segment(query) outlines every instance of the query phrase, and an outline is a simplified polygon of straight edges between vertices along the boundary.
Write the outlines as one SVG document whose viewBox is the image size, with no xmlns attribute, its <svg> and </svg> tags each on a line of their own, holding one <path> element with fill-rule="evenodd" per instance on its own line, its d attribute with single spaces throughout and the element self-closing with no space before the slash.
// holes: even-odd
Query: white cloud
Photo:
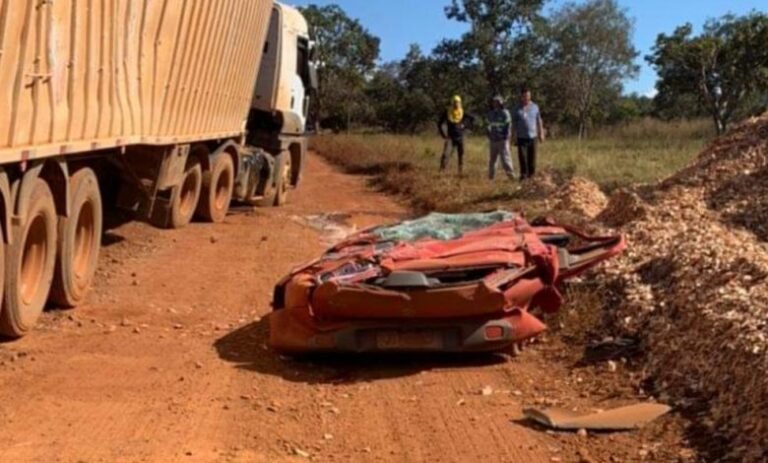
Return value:
<svg viewBox="0 0 768 463">
<path fill-rule="evenodd" d="M 654 98 L 658 93 L 657 89 L 655 87 L 653 88 L 652 88 L 643 93 L 643 97 L 644 96 L 648 98 Z"/>
</svg>

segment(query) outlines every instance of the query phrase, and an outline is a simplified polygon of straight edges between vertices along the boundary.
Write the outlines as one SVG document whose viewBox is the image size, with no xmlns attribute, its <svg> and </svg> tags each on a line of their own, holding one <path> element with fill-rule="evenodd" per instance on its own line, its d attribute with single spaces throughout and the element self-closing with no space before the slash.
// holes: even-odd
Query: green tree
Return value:
<svg viewBox="0 0 768 463">
<path fill-rule="evenodd" d="M 490 98 L 490 93 L 481 64 L 471 59 L 467 50 L 460 41 L 444 41 L 435 48 L 427 59 L 427 68 L 428 80 L 421 84 L 434 103 L 436 112 L 440 112 L 446 109 L 453 95 L 461 95 L 464 101 L 465 109 L 475 112 L 486 107 Z M 413 77 L 406 77 L 412 82 L 417 82 Z M 412 87 L 419 83 L 411 83 Z"/>
<path fill-rule="evenodd" d="M 551 50 L 547 67 L 548 82 L 547 91 L 551 98 L 550 104 L 556 104 L 561 112 L 561 118 L 576 125 L 580 137 L 586 136 L 588 128 L 593 122 L 610 118 L 610 108 L 619 102 L 623 81 L 636 75 L 640 69 L 634 61 L 638 54 L 632 43 L 633 22 L 615 0 L 588 0 L 583 3 L 568 3 L 553 13 L 548 29 Z"/>
<path fill-rule="evenodd" d="M 485 78 L 488 91 L 494 94 L 508 94 L 511 88 L 524 79 L 523 72 L 527 69 L 531 55 L 520 56 L 520 51 L 527 51 L 518 42 L 528 35 L 536 23 L 541 21 L 540 11 L 546 0 L 452 0 L 451 5 L 445 8 L 446 18 L 470 24 L 470 31 L 464 34 L 460 40 L 444 41 L 439 52 L 448 52 L 455 57 L 460 57 L 462 64 L 479 63 Z"/>
<path fill-rule="evenodd" d="M 646 58 L 655 68 L 659 76 L 656 101 L 671 103 L 694 95 L 701 108 L 707 112 L 712 119 L 718 134 L 724 132 L 730 121 L 745 114 L 768 90 L 768 17 L 765 13 L 754 12 L 740 17 L 729 15 L 707 22 L 701 34 L 696 36 L 690 23 L 679 27 L 670 35 L 661 34 L 657 38 L 653 53 Z"/>
<path fill-rule="evenodd" d="M 607 124 L 624 124 L 636 120 L 653 116 L 653 101 L 651 98 L 634 93 L 629 95 L 620 97 L 614 104 L 609 107 L 606 120 Z"/>
<path fill-rule="evenodd" d="M 433 61 L 424 56 L 417 45 L 412 45 L 405 58 L 398 62 L 388 63 L 379 67 L 369 82 L 367 92 L 375 118 L 374 125 L 379 125 L 391 131 L 412 133 L 428 125 L 434 124 L 437 116 L 436 102 L 430 94 L 432 84 L 438 80 L 433 72 Z"/>
<path fill-rule="evenodd" d="M 319 91 L 317 107 L 321 124 L 334 129 L 344 129 L 349 127 L 353 120 L 363 118 L 368 108 L 365 96 L 366 79 L 373 72 L 380 53 L 380 40 L 363 27 L 358 20 L 350 18 L 338 5 L 318 6 L 313 4 L 301 9 L 309 24 L 311 35 L 317 44 L 317 55 L 321 65 L 319 73 Z"/>
</svg>

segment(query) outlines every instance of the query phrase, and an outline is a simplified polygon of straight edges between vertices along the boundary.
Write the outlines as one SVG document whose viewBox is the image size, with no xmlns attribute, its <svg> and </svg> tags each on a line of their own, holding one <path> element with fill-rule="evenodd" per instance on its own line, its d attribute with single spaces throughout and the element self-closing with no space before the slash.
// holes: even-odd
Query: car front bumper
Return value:
<svg viewBox="0 0 768 463">
<path fill-rule="evenodd" d="M 287 354 L 299 354 L 329 352 L 349 353 L 404 352 L 490 352 L 508 350 L 512 345 L 534 337 L 546 329 L 544 324 L 526 311 L 517 310 L 494 317 L 479 319 L 466 318 L 458 319 L 414 320 L 363 320 L 321 321 L 314 319 L 306 308 L 279 309 L 270 315 L 270 344 L 274 350 Z"/>
</svg>

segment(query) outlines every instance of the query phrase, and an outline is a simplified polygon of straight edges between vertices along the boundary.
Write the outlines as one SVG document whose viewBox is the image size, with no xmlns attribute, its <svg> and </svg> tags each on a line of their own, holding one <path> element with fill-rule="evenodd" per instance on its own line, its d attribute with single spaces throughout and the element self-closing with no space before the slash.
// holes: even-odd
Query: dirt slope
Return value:
<svg viewBox="0 0 768 463">
<path fill-rule="evenodd" d="M 180 231 L 161 231 L 133 222 L 109 232 L 96 287 L 89 304 L 71 312 L 48 312 L 39 331 L 19 342 L 0 344 L 0 462 L 178 462 L 373 461 L 511 462 L 590 461 L 674 461 L 689 458 L 678 416 L 667 417 L 640 433 L 585 437 L 547 433 L 520 422 L 522 405 L 547 402 L 588 410 L 633 400 L 638 395 L 622 366 L 613 374 L 602 365 L 572 368 L 575 357 L 552 339 L 529 350 L 513 361 L 504 357 L 360 359 L 297 361 L 279 358 L 266 349 L 266 324 L 272 285 L 286 270 L 322 251 L 321 237 L 306 217 L 335 211 L 334 218 L 359 227 L 400 217 L 405 211 L 390 199 L 367 190 L 364 179 L 338 174 L 318 158 L 312 156 L 307 181 L 286 209 L 236 211 L 220 226 L 196 225 Z"/>
<path fill-rule="evenodd" d="M 708 454 L 719 461 L 768 462 L 768 329 L 768 175 L 768 119 L 767 115 L 743 122 L 711 143 L 690 166 L 665 181 L 643 202 L 639 196 L 624 192 L 617 196 L 601 217 L 615 223 L 630 219 L 623 227 L 629 242 L 629 251 L 608 265 L 606 272 L 614 277 L 602 279 L 617 292 L 611 312 L 621 330 L 639 334 L 644 340 L 647 357 L 647 374 L 654 379 L 659 390 L 675 399 L 677 405 L 697 411 L 697 421 L 711 436 Z"/>
</svg>

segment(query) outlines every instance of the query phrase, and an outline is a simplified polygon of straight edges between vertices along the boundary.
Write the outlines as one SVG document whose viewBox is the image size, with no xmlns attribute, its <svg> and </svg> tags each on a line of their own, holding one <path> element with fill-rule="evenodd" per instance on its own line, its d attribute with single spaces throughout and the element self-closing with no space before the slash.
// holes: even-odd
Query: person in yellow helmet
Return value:
<svg viewBox="0 0 768 463">
<path fill-rule="evenodd" d="M 464 145 L 464 132 L 467 123 L 471 123 L 473 117 L 465 113 L 461 98 L 458 94 L 452 97 L 449 107 L 443 113 L 438 123 L 438 131 L 444 141 L 444 146 L 440 164 L 440 171 L 445 171 L 455 150 L 458 155 L 458 172 L 460 176 L 463 175 L 463 164 L 465 148 Z"/>
</svg>

